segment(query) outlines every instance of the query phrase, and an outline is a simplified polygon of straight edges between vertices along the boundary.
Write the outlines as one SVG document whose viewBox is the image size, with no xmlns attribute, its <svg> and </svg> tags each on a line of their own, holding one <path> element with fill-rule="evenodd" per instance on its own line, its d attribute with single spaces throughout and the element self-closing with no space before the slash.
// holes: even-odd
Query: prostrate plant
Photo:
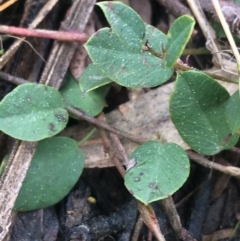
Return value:
<svg viewBox="0 0 240 241">
<path fill-rule="evenodd" d="M 121 3 L 116 2 L 112 3 L 102 2 L 98 4 L 102 9 L 111 27 L 107 28 L 101 29 L 91 37 L 85 45 L 89 55 L 93 62 L 92 66 L 98 71 L 98 75 L 102 78 L 95 78 L 95 72 L 90 72 L 88 68 L 83 74 L 80 80 L 80 87 L 86 91 L 93 89 L 104 84 L 103 79 L 107 79 L 106 83 L 109 83 L 109 79 L 123 86 L 134 88 L 149 87 L 157 86 L 165 82 L 172 76 L 174 69 L 174 65 L 180 56 L 189 38 L 194 25 L 194 20 L 188 16 L 183 16 L 175 21 L 167 36 L 157 29 L 152 26 L 145 24 L 140 18 L 132 9 Z M 136 198 L 146 204 L 166 197 L 172 194 L 182 186 L 189 174 L 189 161 L 187 156 L 183 149 L 176 144 L 170 143 L 164 145 L 157 141 L 150 141 L 138 147 L 131 157 L 136 162 L 136 166 L 130 169 L 125 176 L 125 185 Z"/>
<path fill-rule="evenodd" d="M 103 11 L 111 27 L 101 29 L 92 36 L 85 45 L 89 55 L 93 61 L 92 65 L 98 72 L 99 79 L 87 69 L 80 79 L 80 85 L 86 92 L 104 84 L 103 78 L 108 80 L 104 83 L 109 83 L 109 79 L 123 86 L 134 88 L 153 87 L 166 82 L 172 75 L 174 67 L 182 53 L 191 35 L 194 25 L 194 19 L 185 15 L 175 20 L 170 29 L 167 36 L 157 29 L 144 23 L 132 9 L 119 2 L 102 2 L 97 4 Z M 227 91 L 219 84 L 209 76 L 199 71 L 186 71 L 178 74 L 173 93 L 170 100 L 170 112 L 172 120 L 184 141 L 194 150 L 203 154 L 216 154 L 222 150 L 230 148 L 235 145 L 239 137 L 234 131 L 230 124 L 233 113 L 232 109 L 233 105 L 227 104 L 230 97 Z M 169 144 L 171 148 L 158 145 L 154 142 L 149 142 L 138 147 L 131 157 L 135 158 L 136 153 L 142 153 L 136 157 L 136 166 L 130 169 L 125 176 L 125 184 L 135 197 L 146 204 L 150 202 L 164 198 L 176 191 L 187 179 L 189 172 L 189 159 L 179 154 L 181 147 Z M 142 33 L 145 26 L 145 34 Z M 238 124 L 240 118 L 237 116 Z M 239 129 L 239 125 L 235 129 Z"/>
<path fill-rule="evenodd" d="M 90 115 L 94 116 L 101 112 L 104 106 L 104 99 L 109 83 L 114 82 L 120 85 L 133 88 L 152 87 L 159 86 L 165 82 L 172 76 L 175 66 L 191 35 L 194 25 L 194 19 L 186 14 L 175 20 L 167 35 L 155 28 L 143 22 L 137 13 L 129 7 L 119 2 L 102 2 L 97 4 L 103 11 L 111 27 L 101 29 L 94 34 L 85 45 L 87 51 L 93 62 L 84 72 L 81 77 L 79 83 L 72 76 L 68 75 L 66 84 L 59 92 L 50 87 L 36 84 L 29 84 L 20 86 L 4 98 L 0 104 L 1 130 L 10 135 L 21 140 L 36 141 L 53 136 L 61 131 L 67 124 L 68 116 L 65 108 L 69 106 L 77 108 Z M 237 141 L 239 137 L 240 118 L 237 111 L 240 110 L 240 102 L 238 93 L 230 97 L 227 91 L 213 79 L 204 73 L 197 71 L 178 72 L 175 87 L 170 100 L 170 112 L 172 120 L 184 141 L 194 150 L 200 153 L 211 155 L 232 147 Z M 83 167 L 83 155 L 74 141 L 68 138 L 64 139 L 54 137 L 39 142 L 35 155 L 15 206 L 16 210 L 31 210 L 48 206 L 57 202 L 70 190 L 80 175 Z M 134 196 L 145 204 L 167 197 L 177 191 L 188 178 L 190 168 L 188 156 L 181 147 L 174 143 L 162 143 L 156 140 L 147 142 L 140 146 L 132 153 L 131 158 L 135 162 L 135 166 L 129 169 L 125 176 L 125 184 Z M 53 180 L 58 180 L 57 196 L 53 197 L 55 188 Z M 27 206 L 22 197 L 27 197 L 31 205 Z M 39 188 L 44 190 L 35 194 L 34 190 Z M 10 122 L 9 126 L 3 123 L 7 118 Z M 59 149 L 64 142 L 64 153 Z M 45 173 L 45 177 L 40 179 L 41 173 Z M 76 169 L 72 178 L 70 172 Z M 60 168 L 52 171 L 52 166 Z M 60 174 L 69 170 L 69 174 Z M 55 152 L 50 148 L 56 148 Z M 37 164 L 40 168 L 36 169 Z"/>
<path fill-rule="evenodd" d="M 120 85 L 133 88 L 152 87 L 156 86 L 165 82 L 170 78 L 173 73 L 173 67 L 166 67 L 163 60 L 154 56 L 150 53 L 142 50 L 147 40 L 150 43 L 151 47 L 158 51 L 162 51 L 160 48 L 166 44 L 166 36 L 157 29 L 149 25 L 146 25 L 132 9 L 123 4 L 117 2 L 113 3 L 102 2 L 98 4 L 103 10 L 111 28 L 105 28 L 101 29 L 89 39 L 85 47 L 95 66 L 102 74 Z M 94 75 L 89 72 L 91 77 L 87 77 L 98 86 L 99 84 Z M 81 86 L 85 86 L 86 80 L 81 78 L 80 83 Z"/>
</svg>

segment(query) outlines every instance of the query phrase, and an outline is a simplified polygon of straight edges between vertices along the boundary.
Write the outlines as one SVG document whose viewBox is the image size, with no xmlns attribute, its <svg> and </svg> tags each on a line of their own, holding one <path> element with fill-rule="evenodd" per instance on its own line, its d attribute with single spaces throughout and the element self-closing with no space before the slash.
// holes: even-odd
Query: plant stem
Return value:
<svg viewBox="0 0 240 241">
<path fill-rule="evenodd" d="M 208 50 L 208 49 L 204 47 L 199 47 L 201 48 L 189 48 L 184 50 L 182 54 L 183 55 L 207 55 L 212 53 Z"/>
<path fill-rule="evenodd" d="M 139 240 L 139 236 L 141 231 L 141 229 L 143 225 L 143 220 L 141 215 L 140 214 L 134 228 L 133 233 L 131 240 L 132 241 L 137 241 Z"/>
<path fill-rule="evenodd" d="M 238 81 L 230 80 L 232 79 L 225 78 L 219 75 L 207 73 L 208 72 L 198 70 L 198 69 L 191 67 L 183 63 L 182 64 L 180 60 L 176 62 L 174 66 L 176 70 L 184 70 L 182 71 L 194 70 L 202 72 L 215 79 L 222 81 L 231 83 L 238 84 Z M 143 50 L 149 52 L 155 56 L 162 59 L 164 58 L 164 53 L 159 53 L 157 52 L 153 49 L 146 45 L 142 47 Z"/>
<path fill-rule="evenodd" d="M 88 139 L 90 139 L 96 130 L 96 128 L 93 128 L 82 140 L 78 142 L 78 146 L 82 146 Z"/>
<path fill-rule="evenodd" d="M 238 154 L 240 154 L 240 148 L 236 147 L 233 147 L 229 150 L 236 152 Z"/>
<path fill-rule="evenodd" d="M 90 123 L 91 123 L 94 125 L 109 131 L 116 134 L 124 137 L 138 144 L 141 144 L 149 140 L 147 139 L 135 136 L 132 135 L 121 131 L 97 119 L 92 117 L 85 114 L 80 110 L 72 107 L 71 106 L 67 106 L 66 109 L 68 112 L 72 114 L 81 119 L 83 119 Z"/>
<path fill-rule="evenodd" d="M 178 215 L 174 202 L 172 198 L 172 196 L 168 196 L 168 197 L 160 201 L 162 205 L 164 211 L 167 216 L 170 223 L 176 233 L 180 238 L 181 236 L 181 232 L 183 227 L 182 226 L 179 215 Z"/>
<path fill-rule="evenodd" d="M 105 130 L 101 128 L 99 128 L 100 135 L 101 137 L 104 150 L 104 152 L 108 154 L 111 160 L 115 165 L 115 166 L 122 177 L 123 178 L 124 178 L 125 172 L 125 170 L 122 163 L 121 162 L 116 156 L 111 149 L 111 146 Z M 106 120 L 104 115 L 100 115 L 99 118 L 101 120 L 104 122 Z"/>
<path fill-rule="evenodd" d="M 56 4 L 57 4 L 58 0 L 48 0 L 44 5 L 32 22 L 30 24 L 28 27 L 30 29 L 34 29 L 45 17 L 52 9 Z M 2 69 L 2 68 L 14 54 L 22 43 L 24 38 L 21 38 L 21 39 L 13 43 L 0 59 L 0 69 Z M 66 26 L 68 26 L 67 24 Z"/>
<path fill-rule="evenodd" d="M 2 71 L 0 71 L 0 79 L 4 80 L 17 85 L 23 84 L 30 83 L 30 82 L 24 79 L 13 76 Z"/>
<path fill-rule="evenodd" d="M 127 164 L 129 160 L 126 152 L 124 148 L 117 135 L 112 133 L 110 133 L 110 136 L 112 140 L 116 146 L 118 150 L 118 151 L 121 155 L 124 162 L 125 163 Z"/>
<path fill-rule="evenodd" d="M 17 27 L 2 25 L 0 25 L 0 33 L 16 35 L 24 37 L 30 37 L 45 38 L 54 39 L 59 41 L 70 42 L 79 42 L 84 43 L 90 38 L 87 34 L 79 32 L 72 31 L 66 32 L 68 31 L 56 31 L 37 29 L 29 29 Z"/>
<path fill-rule="evenodd" d="M 142 202 L 138 201 L 138 208 L 144 221 L 144 222 L 151 232 L 154 234 L 158 241 L 166 241 L 164 237 L 160 231 L 160 227 L 154 211 L 150 204 L 146 206 Z"/>
<path fill-rule="evenodd" d="M 116 146 L 119 153 L 120 155 L 121 153 L 122 158 L 125 163 L 125 166 L 128 162 L 128 157 L 124 148 L 117 135 L 116 134 L 110 133 L 110 136 L 115 145 Z M 121 163 L 115 163 L 116 166 L 123 178 L 124 178 L 126 171 Z"/>
<path fill-rule="evenodd" d="M 93 124 L 94 125 L 109 131 L 116 134 L 124 137 L 138 144 L 142 144 L 147 141 L 148 141 L 148 139 L 129 134 L 115 128 L 97 119 L 87 115 L 82 112 L 81 110 L 73 108 L 74 107 L 68 106 L 65 108 L 71 113 L 82 119 L 86 120 L 88 122 Z M 0 71 L 0 79 L 13 83 L 17 85 L 25 84 L 27 83 L 31 83 L 31 82 L 21 78 L 15 77 L 4 72 Z"/>
<path fill-rule="evenodd" d="M 141 202 L 137 200 L 138 202 L 138 206 L 139 212 L 140 212 L 144 222 L 152 233 L 154 234 L 158 241 L 165 241 L 165 239 L 161 232 L 159 224 L 154 211 L 150 204 L 146 205 L 145 205 Z M 112 140 L 116 146 L 119 153 L 122 157 L 126 164 L 128 161 L 128 157 L 124 148 L 121 142 L 116 134 L 111 133 L 110 136 Z M 109 154 L 111 158 L 114 162 L 119 172 L 122 176 L 124 178 L 126 172 L 122 165 L 116 157 L 112 155 L 110 151 L 109 150 Z M 107 145 L 109 146 L 109 142 Z M 102 134 L 105 135 L 105 134 L 106 133 Z M 106 137 L 103 138 L 106 139 Z"/>
<path fill-rule="evenodd" d="M 147 41 L 144 46 L 143 45 L 142 50 L 146 51 L 159 58 L 163 59 L 164 57 L 164 53 L 159 53 L 149 46 L 148 45 Z"/>
<path fill-rule="evenodd" d="M 206 74 L 214 79 L 215 79 L 226 82 L 231 83 L 238 84 L 238 81 L 233 80 L 226 78 L 223 77 L 219 75 L 208 73 L 207 72 L 198 70 L 199 69 L 194 68 L 182 63 L 181 64 L 179 60 L 175 65 L 175 69 L 177 69 L 185 71 L 190 70 L 194 70 L 202 72 Z"/>
<path fill-rule="evenodd" d="M 208 168 L 217 170 L 232 176 L 240 177 L 240 168 L 239 168 L 232 166 L 226 166 L 216 163 L 212 162 L 205 158 L 201 155 L 193 152 L 191 151 L 187 151 L 187 153 L 190 159 L 198 163 L 199 164 Z"/>
</svg>

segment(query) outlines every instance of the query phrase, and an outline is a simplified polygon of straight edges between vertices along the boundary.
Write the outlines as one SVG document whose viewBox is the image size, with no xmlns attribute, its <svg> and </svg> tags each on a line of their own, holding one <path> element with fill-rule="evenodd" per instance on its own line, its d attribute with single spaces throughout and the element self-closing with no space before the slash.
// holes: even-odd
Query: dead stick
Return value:
<svg viewBox="0 0 240 241">
<path fill-rule="evenodd" d="M 128 158 L 127 154 L 124 148 L 117 135 L 112 133 L 110 133 L 110 136 L 117 148 L 119 153 L 120 153 L 123 159 L 123 160 L 125 163 L 127 165 L 129 161 Z"/>
<path fill-rule="evenodd" d="M 208 168 L 217 170 L 230 175 L 233 176 L 240 177 L 240 168 L 239 168 L 232 166 L 226 166 L 216 163 L 210 161 L 201 155 L 193 152 L 191 151 L 187 151 L 188 157 L 192 160 L 203 166 L 204 166 Z"/>
<path fill-rule="evenodd" d="M 89 38 L 89 36 L 85 33 L 73 31 L 55 31 L 39 29 L 30 29 L 18 27 L 8 26 L 4 25 L 0 25 L 0 33 L 12 35 L 16 35 L 24 37 L 29 37 L 46 38 L 67 42 L 78 42 L 85 43 Z"/>
<path fill-rule="evenodd" d="M 139 239 L 140 234 L 143 224 L 143 218 L 141 216 L 140 214 L 135 225 L 135 227 L 133 231 L 133 235 L 132 236 L 131 241 L 138 241 Z"/>
<path fill-rule="evenodd" d="M 200 72 L 201 71 L 197 69 L 189 66 L 186 64 L 182 63 L 182 62 L 179 58 L 178 60 L 175 64 L 174 67 L 176 71 L 180 70 L 185 71 L 191 70 L 195 70 Z M 208 73 L 204 71 L 201 72 L 204 73 L 213 78 L 218 80 L 231 83 L 238 84 L 238 80 L 232 80 L 216 74 Z M 164 55 L 164 53 L 160 53 L 156 51 L 150 47 L 146 44 L 142 49 L 161 59 L 163 59 Z"/>
<path fill-rule="evenodd" d="M 128 158 L 124 158 L 126 157 L 125 150 L 124 150 L 122 145 L 116 134 L 110 133 L 110 136 L 115 145 L 116 146 L 124 161 L 126 163 L 128 162 Z M 116 167 L 123 178 L 124 178 L 126 172 L 121 162 L 117 159 L 112 157 L 111 159 L 114 161 Z"/>
<path fill-rule="evenodd" d="M 38 14 L 28 28 L 31 29 L 36 28 L 36 27 L 46 16 L 52 9 L 56 4 L 57 4 L 58 0 L 48 0 L 50 1 L 46 1 L 45 5 L 43 7 L 38 13 Z M 10 46 L 9 48 L 5 53 L 0 59 L 0 70 L 14 54 L 22 43 L 25 38 L 21 38 Z"/>
<path fill-rule="evenodd" d="M 236 147 L 232 147 L 230 150 L 237 153 L 238 154 L 240 154 L 240 148 Z"/>
<path fill-rule="evenodd" d="M 17 85 L 23 84 L 30 83 L 30 82 L 24 79 L 17 77 L 11 75 L 2 71 L 0 71 L 0 79 L 3 80 L 4 80 Z"/>
<path fill-rule="evenodd" d="M 97 119 L 92 117 L 85 114 L 81 110 L 74 108 L 70 106 L 66 106 L 65 109 L 69 112 L 73 114 L 75 116 L 81 119 L 83 119 L 90 123 L 91 123 L 96 126 L 104 129 L 116 134 L 124 137 L 134 142 L 139 144 L 143 144 L 145 142 L 149 140 L 129 134 L 119 130 Z"/>
<path fill-rule="evenodd" d="M 117 169 L 123 178 L 124 178 L 125 172 L 125 170 L 122 164 L 118 158 L 115 155 L 111 149 L 110 141 L 109 140 L 107 136 L 107 134 L 105 130 L 101 128 L 99 128 L 99 130 L 103 145 L 105 153 L 108 153 L 109 156 L 112 161 L 115 165 Z M 105 122 L 106 120 L 104 114 L 103 114 L 98 117 L 99 120 Z"/>
<path fill-rule="evenodd" d="M 172 198 L 172 196 L 168 196 L 168 197 L 162 200 L 161 201 L 162 206 L 166 215 L 167 215 L 168 219 L 174 230 L 179 237 L 181 237 L 181 232 L 183 228 L 181 223 L 180 218 L 177 212 L 174 202 Z"/>
</svg>

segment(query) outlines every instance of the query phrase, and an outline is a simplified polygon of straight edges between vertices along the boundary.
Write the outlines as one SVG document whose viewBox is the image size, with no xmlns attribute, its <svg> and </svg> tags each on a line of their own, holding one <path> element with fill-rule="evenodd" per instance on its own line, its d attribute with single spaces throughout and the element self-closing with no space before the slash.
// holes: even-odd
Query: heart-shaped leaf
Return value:
<svg viewBox="0 0 240 241">
<path fill-rule="evenodd" d="M 39 84 L 35 84 L 24 84 L 17 87 L 2 100 L 0 104 L 0 129 L 7 134 L 18 139 L 28 141 L 37 141 L 55 135 L 65 128 L 68 121 L 68 112 L 64 109 L 65 105 L 62 97 L 58 91 L 52 87 Z"/>
<path fill-rule="evenodd" d="M 64 137 L 54 137 L 39 142 L 28 171 L 15 204 L 14 209 L 18 211 L 28 211 L 47 207 L 59 202 L 62 198 L 68 194 L 79 178 L 84 166 L 84 153 L 77 147 L 77 142 L 72 139 Z"/>
<path fill-rule="evenodd" d="M 229 125 L 225 112 L 226 103 L 230 97 L 227 91 L 219 84 L 206 74 L 195 71 L 187 71 L 182 73 L 178 73 L 177 79 L 175 84 L 175 88 L 170 100 L 170 110 L 171 118 L 179 133 L 185 142 L 194 150 L 200 153 L 208 155 L 212 155 L 217 153 L 224 149 L 228 149 L 235 145 L 238 139 L 238 135 L 232 135 L 232 131 Z"/>
<path fill-rule="evenodd" d="M 186 180 L 189 174 L 190 166 L 188 157 L 183 149 L 179 146 L 173 143 L 163 144 L 158 141 L 148 141 L 142 145 L 137 148 L 132 154 L 130 158 L 136 162 L 135 166 L 128 170 L 124 178 L 125 180 L 125 184 L 128 189 L 133 195 L 135 197 L 146 205 L 151 202 L 162 199 L 172 194 L 178 190 L 183 184 Z"/>
<path fill-rule="evenodd" d="M 108 28 L 103 28 L 93 35 L 88 41 L 85 46 L 94 64 L 109 78 L 113 81 L 123 86 L 135 88 L 152 87 L 162 84 L 170 78 L 173 72 L 173 67 L 167 68 L 164 65 L 163 60 L 143 50 L 142 47 L 133 47 L 132 40 L 131 38 L 126 40 L 125 42 L 111 30 Z M 142 41 L 143 46 L 148 39 L 150 47 L 156 51 L 161 52 L 161 46 L 166 44 L 166 36 L 156 28 L 148 25 L 146 28 L 145 37 Z"/>
<path fill-rule="evenodd" d="M 166 52 L 164 56 L 166 66 L 170 67 L 173 66 L 181 55 L 191 35 L 195 23 L 194 19 L 190 16 L 187 15 L 183 15 L 175 20 L 171 26 L 169 30 L 167 35 L 167 39 Z"/>
<path fill-rule="evenodd" d="M 132 48 L 141 48 L 143 39 L 145 34 L 145 25 L 143 21 L 137 13 L 131 8 L 124 4 L 120 2 L 113 2 L 108 1 L 104 2 L 97 3 L 97 5 L 103 10 L 104 14 L 108 21 L 111 27 L 115 34 L 119 37 L 128 45 L 130 44 Z"/>
<path fill-rule="evenodd" d="M 84 71 L 81 76 L 79 82 L 80 88 L 82 91 L 82 92 L 86 93 L 90 91 L 98 88 L 112 82 L 112 80 L 110 79 L 101 72 L 94 64 L 90 64 Z"/>
<path fill-rule="evenodd" d="M 109 89 L 109 87 L 108 86 L 104 86 L 100 88 L 94 90 L 87 93 L 83 93 L 80 88 L 78 83 L 74 78 L 72 75 L 68 74 L 66 78 L 67 80 L 66 84 L 60 90 L 61 93 L 67 105 L 80 109 L 90 116 L 95 116 L 100 113 L 105 106 L 106 106 L 105 97 Z"/>
</svg>

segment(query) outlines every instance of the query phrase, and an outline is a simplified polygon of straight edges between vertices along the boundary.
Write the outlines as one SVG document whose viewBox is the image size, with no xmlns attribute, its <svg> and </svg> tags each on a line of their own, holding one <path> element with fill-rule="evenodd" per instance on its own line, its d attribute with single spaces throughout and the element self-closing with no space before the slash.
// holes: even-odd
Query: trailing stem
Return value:
<svg viewBox="0 0 240 241">
<path fill-rule="evenodd" d="M 30 37 L 45 38 L 54 39 L 59 41 L 72 42 L 78 42 L 85 43 L 89 38 L 89 36 L 85 33 L 78 32 L 74 31 L 55 31 L 39 29 L 29 29 L 17 27 L 2 25 L 0 25 L 0 33 L 5 34 L 12 35 L 16 35 L 24 37 Z"/>
</svg>

